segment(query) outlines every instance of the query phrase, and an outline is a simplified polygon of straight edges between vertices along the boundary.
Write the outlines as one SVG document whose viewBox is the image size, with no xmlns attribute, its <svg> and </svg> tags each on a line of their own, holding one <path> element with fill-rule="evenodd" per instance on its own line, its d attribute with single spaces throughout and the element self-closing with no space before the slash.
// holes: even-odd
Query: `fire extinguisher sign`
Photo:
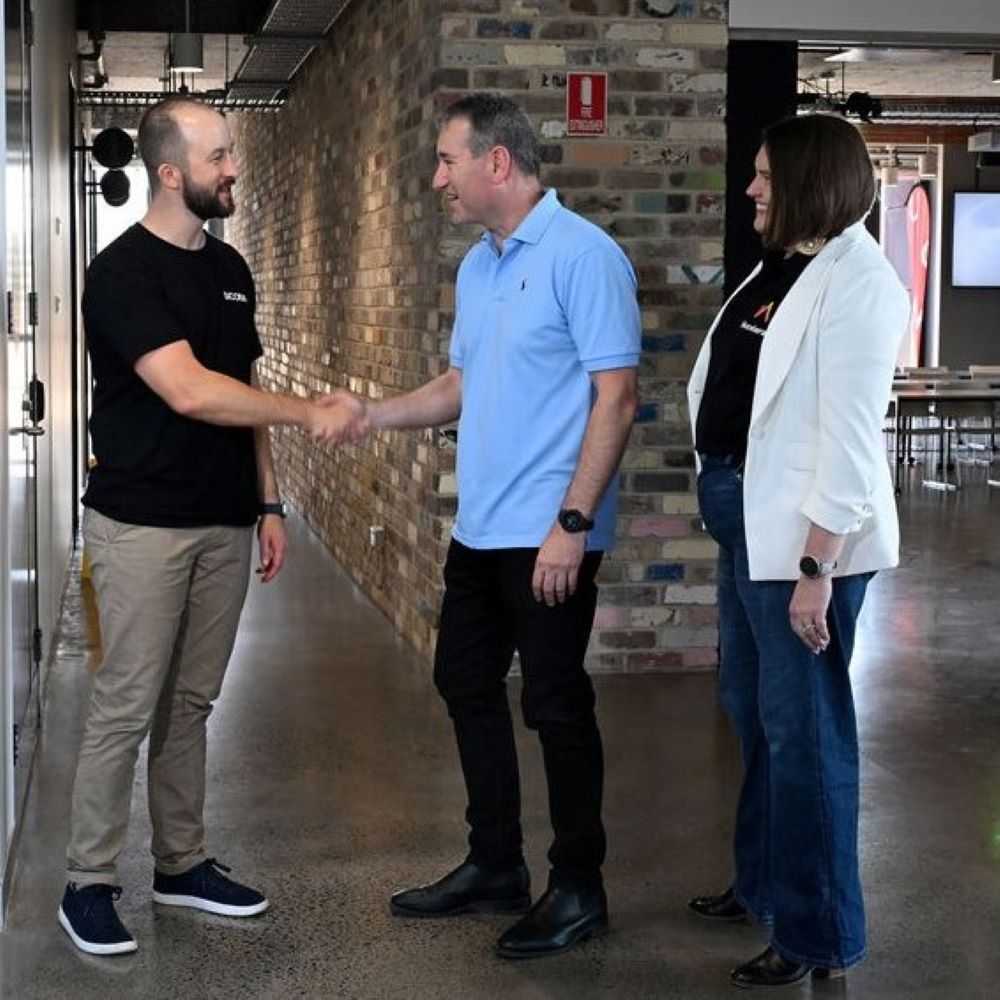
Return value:
<svg viewBox="0 0 1000 1000">
<path fill-rule="evenodd" d="M 606 133 L 607 113 L 607 72 L 569 72 L 567 76 L 566 92 L 567 96 L 566 122 L 568 136 L 601 136 Z"/>
</svg>

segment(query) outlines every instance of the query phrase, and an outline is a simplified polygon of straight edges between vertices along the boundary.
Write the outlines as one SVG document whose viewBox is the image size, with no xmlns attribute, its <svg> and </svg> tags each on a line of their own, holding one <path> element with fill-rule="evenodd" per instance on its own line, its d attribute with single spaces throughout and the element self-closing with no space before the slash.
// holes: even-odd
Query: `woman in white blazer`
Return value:
<svg viewBox="0 0 1000 1000">
<path fill-rule="evenodd" d="M 849 123 L 833 115 L 811 115 L 778 122 L 765 131 L 748 194 L 756 202 L 755 229 L 763 236 L 764 259 L 724 306 L 711 328 L 690 377 L 688 399 L 699 469 L 698 496 L 705 528 L 719 544 L 720 699 L 739 735 L 745 771 L 734 825 L 734 883 L 723 893 L 695 898 L 688 906 L 701 917 L 719 921 L 753 918 L 772 927 L 771 943 L 763 953 L 733 970 L 731 980 L 740 987 L 777 985 L 842 971 L 865 956 L 866 941 L 857 852 L 858 801 L 858 741 L 848 669 L 858 616 L 871 575 L 898 562 L 898 528 L 892 484 L 881 432 L 899 343 L 908 322 L 908 296 L 862 221 L 874 199 L 874 172 L 860 133 Z"/>
</svg>

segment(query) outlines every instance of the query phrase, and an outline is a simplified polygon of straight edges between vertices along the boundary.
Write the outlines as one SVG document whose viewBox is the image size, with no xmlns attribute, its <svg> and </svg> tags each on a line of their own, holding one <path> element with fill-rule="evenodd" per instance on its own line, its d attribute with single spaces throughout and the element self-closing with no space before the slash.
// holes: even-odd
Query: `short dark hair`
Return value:
<svg viewBox="0 0 1000 1000">
<path fill-rule="evenodd" d="M 143 114 L 138 127 L 138 142 L 139 154 L 147 171 L 151 190 L 155 192 L 159 185 L 157 170 L 164 163 L 170 163 L 185 169 L 187 162 L 187 150 L 185 141 L 174 114 L 182 107 L 208 107 L 201 102 L 188 97 L 172 96 L 149 107 Z"/>
<path fill-rule="evenodd" d="M 524 174 L 537 177 L 540 173 L 541 158 L 538 140 L 533 127 L 525 112 L 512 100 L 502 95 L 483 92 L 473 92 L 458 100 L 446 108 L 440 116 L 441 127 L 458 117 L 470 121 L 471 131 L 469 147 L 473 155 L 478 157 L 498 145 L 506 148 L 518 169 Z"/>
<path fill-rule="evenodd" d="M 815 113 L 783 119 L 764 129 L 762 140 L 769 162 L 771 178 L 770 201 L 763 239 L 767 246 L 788 248 L 809 239 L 832 238 L 866 215 L 873 203 L 875 195 L 874 168 L 860 131 L 844 118 L 828 113 Z"/>
</svg>

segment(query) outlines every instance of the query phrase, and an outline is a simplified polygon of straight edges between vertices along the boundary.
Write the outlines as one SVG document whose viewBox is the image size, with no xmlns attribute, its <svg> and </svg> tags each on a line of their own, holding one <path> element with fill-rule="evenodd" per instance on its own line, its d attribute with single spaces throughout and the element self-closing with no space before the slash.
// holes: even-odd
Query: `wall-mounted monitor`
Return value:
<svg viewBox="0 0 1000 1000">
<path fill-rule="evenodd" d="M 1000 287 L 1000 191 L 994 192 L 955 192 L 952 234 L 952 286 L 957 287 Z"/>
</svg>

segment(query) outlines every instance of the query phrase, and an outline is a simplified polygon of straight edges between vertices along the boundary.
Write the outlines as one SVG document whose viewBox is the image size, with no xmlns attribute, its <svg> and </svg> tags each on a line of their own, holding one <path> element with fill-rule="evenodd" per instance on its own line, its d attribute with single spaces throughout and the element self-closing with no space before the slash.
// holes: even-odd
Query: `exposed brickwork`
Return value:
<svg viewBox="0 0 1000 1000">
<path fill-rule="evenodd" d="M 453 313 L 453 271 L 475 234 L 443 225 L 429 182 L 433 167 L 434 111 L 468 89 L 500 89 L 522 102 L 543 135 L 544 182 L 559 189 L 566 204 L 604 226 L 624 247 L 639 273 L 643 329 L 642 406 L 624 465 L 619 545 L 601 570 L 602 594 L 590 657 L 592 669 L 625 671 L 700 669 L 715 663 L 714 550 L 698 524 L 683 385 L 707 325 L 720 301 L 724 171 L 725 2 L 638 0 L 373 0 L 353 3 L 296 82 L 289 104 L 277 115 L 236 117 L 237 142 L 243 154 L 242 205 L 229 230 L 258 275 L 267 385 L 301 394 L 343 384 L 372 397 L 414 387 L 443 369 Z M 284 490 L 343 564 L 424 657 L 432 648 L 441 589 L 440 568 L 455 507 L 452 445 L 441 432 L 395 432 L 331 455 L 316 450 L 296 431 L 276 434 Z M 566 72 L 581 67 L 609 72 L 609 136 L 567 139 L 564 124 Z M 369 524 L 385 525 L 385 545 L 373 550 L 367 545 Z"/>
</svg>

